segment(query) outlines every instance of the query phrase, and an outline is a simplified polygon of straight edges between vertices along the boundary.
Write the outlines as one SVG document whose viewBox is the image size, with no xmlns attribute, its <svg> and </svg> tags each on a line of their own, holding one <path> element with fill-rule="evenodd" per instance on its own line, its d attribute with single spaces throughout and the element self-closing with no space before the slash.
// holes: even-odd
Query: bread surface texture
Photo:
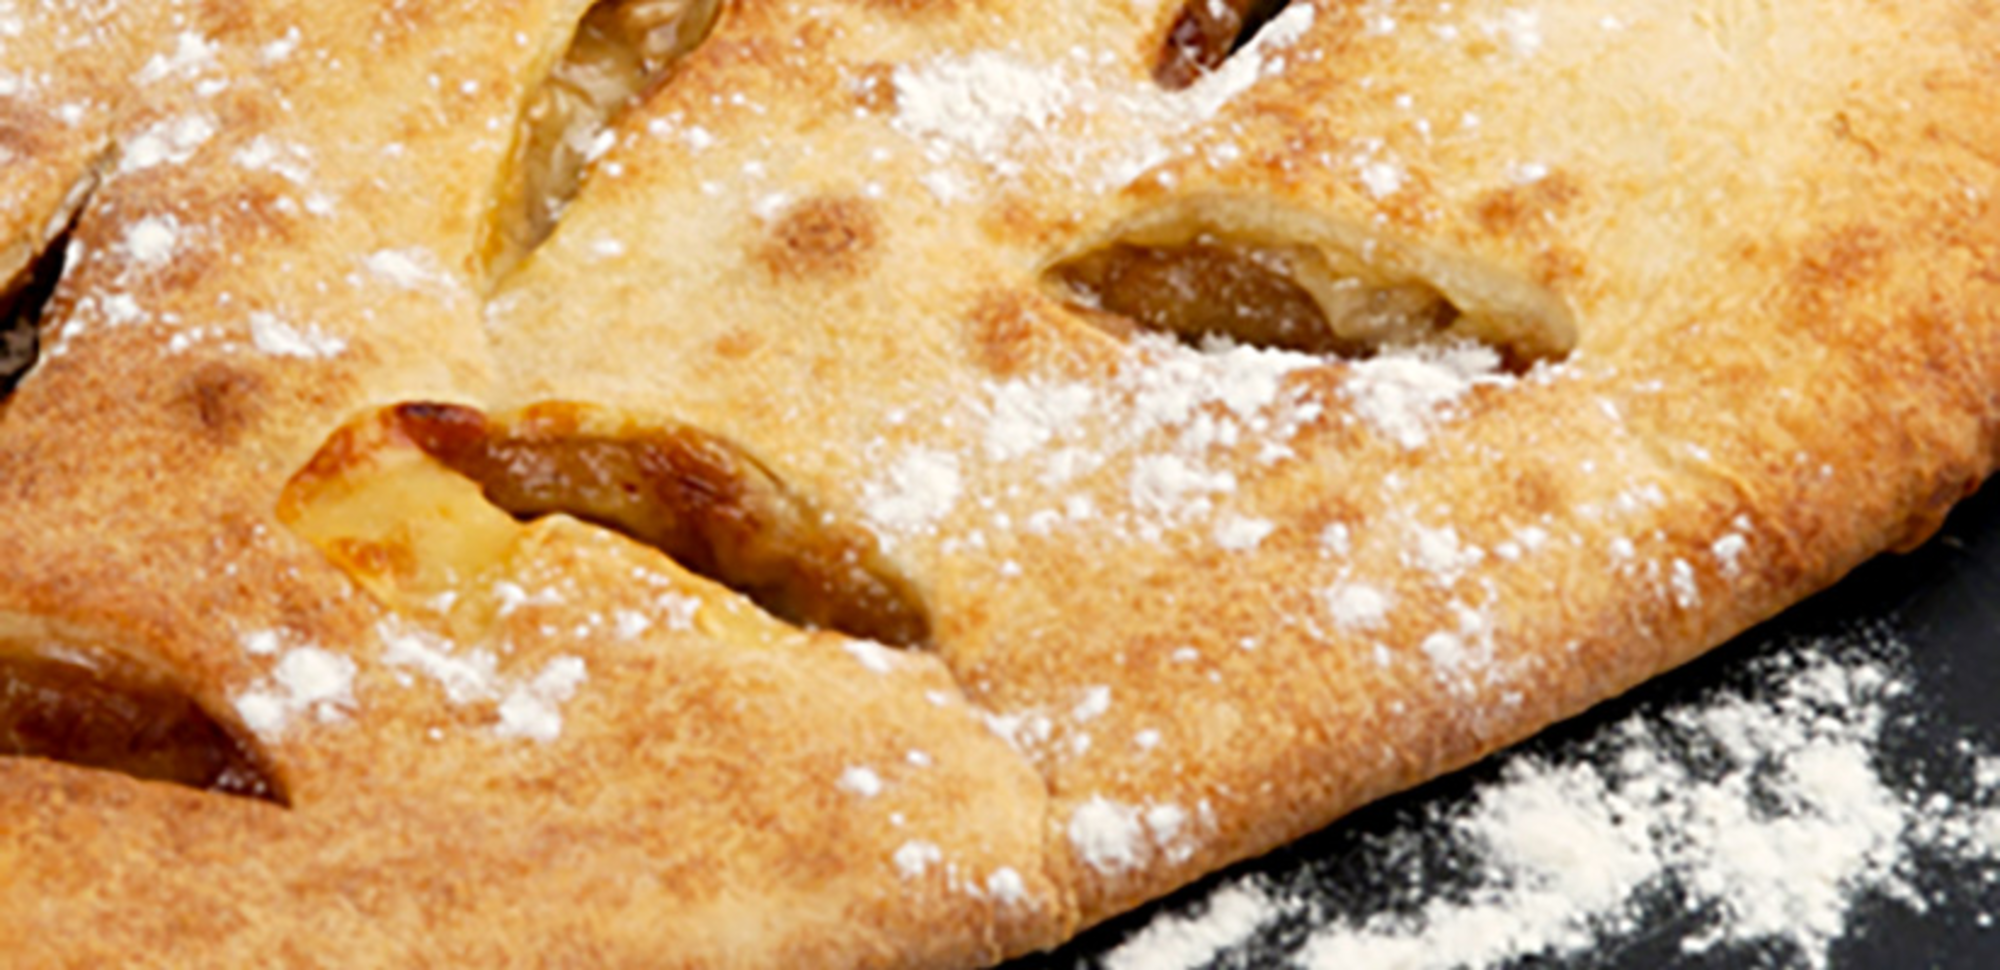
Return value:
<svg viewBox="0 0 2000 970">
<path fill-rule="evenodd" d="M 0 938 L 24 965 L 979 966 L 1059 944 L 1084 928 L 1508 745 L 1708 650 L 1882 552 L 1919 543 L 1991 471 L 2000 442 L 2000 11 L 1984 1 L 1291 3 L 1236 52 L 1180 88 L 1155 77 L 1181 5 L 1153 0 L 725 0 L 707 30 L 574 146 L 581 172 L 545 241 L 508 221 L 534 154 L 523 131 L 581 37 L 621 22 L 584 0 L 171 0 L 0 4 L 0 286 L 61 246 L 67 258 L 41 318 L 39 360 L 0 405 L 0 654 L 150 671 L 242 743 L 268 797 L 242 797 L 41 758 L 0 757 Z"/>
</svg>

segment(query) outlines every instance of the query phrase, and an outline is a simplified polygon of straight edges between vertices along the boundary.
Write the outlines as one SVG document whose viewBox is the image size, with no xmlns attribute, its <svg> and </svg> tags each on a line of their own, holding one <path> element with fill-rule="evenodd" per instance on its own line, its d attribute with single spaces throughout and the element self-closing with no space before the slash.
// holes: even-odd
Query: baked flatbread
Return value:
<svg viewBox="0 0 2000 970">
<path fill-rule="evenodd" d="M 1494 4 L 878 2 L 286 2 L 12 5 L 0 8 L 0 276 L 39 338 L 0 421 L 0 737 L 21 757 L 0 758 L 0 931 L 26 962 L 959 966 L 1020 955 L 1514 741 L 1698 654 L 1884 550 L 1917 542 L 1993 467 L 2000 372 L 1993 145 L 2000 144 L 2000 19 L 1983 3 Z"/>
</svg>

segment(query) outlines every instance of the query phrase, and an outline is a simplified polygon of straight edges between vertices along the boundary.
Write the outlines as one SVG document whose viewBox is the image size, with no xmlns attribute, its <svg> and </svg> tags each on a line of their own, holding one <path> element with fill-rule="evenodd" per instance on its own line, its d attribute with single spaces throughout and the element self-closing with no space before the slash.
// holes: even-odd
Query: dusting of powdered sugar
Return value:
<svg viewBox="0 0 2000 970">
<path fill-rule="evenodd" d="M 878 529 L 890 535 L 920 534 L 931 530 L 956 504 L 963 485 L 957 458 L 952 454 L 928 448 L 914 448 L 903 453 L 888 469 L 884 478 L 870 485 L 864 500 L 863 511 Z"/>
<path fill-rule="evenodd" d="M 1825 969 L 1865 898 L 1925 909 L 1949 891 L 1918 879 L 1919 865 L 1974 866 L 2000 877 L 2000 758 L 1966 741 L 1953 763 L 1911 771 L 1893 761 L 1897 725 L 1916 716 L 1909 652 L 1885 630 L 1871 627 L 1808 642 L 1746 665 L 1754 686 L 1720 691 L 1690 703 L 1631 713 L 1554 752 L 1512 754 L 1465 798 L 1402 813 L 1391 832 L 1361 837 L 1359 852 L 1385 876 L 1382 893 L 1334 902 L 1320 888 L 1290 893 L 1272 876 L 1249 874 L 1226 881 L 1185 911 L 1158 916 L 1100 959 L 1102 967 L 1195 968 L 1227 955 L 1256 953 L 1255 964 L 1308 968 L 1486 968 L 1552 961 L 1615 950 L 1643 936 L 1690 953 L 1756 953 L 1762 962 Z M 1448 874 L 1411 869 L 1419 858 L 1454 860 Z M 1303 921 L 1308 932 L 1270 932 Z"/>
<path fill-rule="evenodd" d="M 882 477 L 866 486 L 864 509 L 874 523 L 892 536 L 925 532 L 963 498 L 989 499 L 976 493 L 997 473 L 1029 480 L 1046 506 L 1018 523 L 1032 533 L 1045 534 L 1064 526 L 1092 520 L 1112 534 L 1156 540 L 1168 528 L 1216 517 L 1209 537 L 1226 549 L 1255 549 L 1277 526 L 1252 516 L 1225 513 L 1225 503 L 1238 487 L 1237 470 L 1245 464 L 1268 465 L 1293 456 L 1289 442 L 1325 412 L 1310 390 L 1287 379 L 1292 373 L 1324 364 L 1314 356 L 1211 340 L 1200 348 L 1184 346 L 1166 335 L 1144 334 L 1132 338 L 1133 356 L 1107 381 L 1082 382 L 1028 378 L 992 382 L 957 415 L 972 427 L 973 445 L 957 455 L 923 446 L 884 456 Z M 1122 509 L 1102 509 L 1074 486 L 1080 478 L 1107 471 L 1120 483 L 1126 501 Z"/>
<path fill-rule="evenodd" d="M 120 161 L 120 170 L 127 173 L 164 165 L 179 165 L 189 160 L 199 148 L 208 142 L 217 131 L 216 123 L 205 115 L 191 114 L 179 118 L 160 122 L 140 132 L 125 143 Z"/>
<path fill-rule="evenodd" d="M 583 659 L 572 656 L 561 656 L 551 660 L 530 680 L 512 686 L 496 711 L 500 722 L 494 728 L 500 737 L 522 737 L 544 742 L 553 741 L 561 735 L 563 726 L 561 705 L 572 698 L 581 684 L 588 678 Z"/>
<path fill-rule="evenodd" d="M 1500 370 L 1501 360 L 1492 348 L 1476 343 L 1463 343 L 1437 347 L 1422 346 L 1389 350 L 1352 365 L 1342 391 L 1359 417 L 1378 434 L 1412 450 L 1424 445 L 1438 420 L 1449 413 L 1451 406 L 1479 386 L 1504 385 L 1514 379 Z"/>
<path fill-rule="evenodd" d="M 244 636 L 245 651 L 253 656 L 279 656 L 269 675 L 234 697 L 233 704 L 245 727 L 268 740 L 280 736 L 294 719 L 309 715 L 323 723 L 342 721 L 355 705 L 352 689 L 357 667 L 350 658 L 310 645 L 295 646 L 280 653 L 281 636 L 273 631 L 264 631 Z"/>
<path fill-rule="evenodd" d="M 494 704 L 497 721 L 493 729 L 498 737 L 552 741 L 561 736 L 563 726 L 562 705 L 572 699 L 587 677 L 586 662 L 575 656 L 555 656 L 529 677 L 517 678 L 499 672 L 499 658 L 490 650 L 460 647 L 447 639 L 393 618 L 378 623 L 377 632 L 384 645 L 382 661 L 387 667 L 416 671 L 442 687 L 447 700 L 456 705 Z"/>
<path fill-rule="evenodd" d="M 1189 916 L 1161 916 L 1104 958 L 1103 970 L 1160 970 L 1201 965 L 1277 918 L 1288 906 L 1288 901 L 1270 896 L 1261 885 L 1247 880 L 1222 886 L 1208 896 L 1200 913 Z"/>
<path fill-rule="evenodd" d="M 1178 805 L 1164 802 L 1147 805 L 1129 804 L 1101 796 L 1091 797 L 1074 808 L 1064 831 L 1076 856 L 1101 874 L 1115 874 L 1141 867 L 1157 858 L 1169 862 L 1182 862 L 1192 855 L 1195 822 L 1212 826 L 1212 810 L 1206 801 L 1199 803 L 1193 813 Z"/>
<path fill-rule="evenodd" d="M 457 280 L 447 271 L 433 252 L 420 246 L 401 249 L 382 249 L 360 258 L 362 265 L 370 278 L 395 288 L 404 290 L 451 289 L 457 285 Z"/>
<path fill-rule="evenodd" d="M 945 203 L 962 198 L 968 181 L 953 174 L 953 164 L 979 165 L 1007 179 L 1027 171 L 1062 172 L 1086 188 L 1109 192 L 1173 156 L 1175 139 L 1214 120 L 1224 107 L 1264 78 L 1284 70 L 1284 54 L 1312 25 L 1316 12 L 1310 4 L 1292 4 L 1259 33 L 1248 47 L 1183 91 L 1168 91 L 1108 69 L 1080 48 L 1060 62 L 1033 61 L 1009 52 L 983 50 L 901 67 L 893 76 L 897 107 L 894 128 L 921 143 L 935 168 L 921 179 Z"/>
<path fill-rule="evenodd" d="M 253 345 L 260 351 L 270 356 L 309 359 L 335 357 L 347 349 L 347 340 L 336 335 L 326 334 L 315 326 L 294 326 L 271 314 L 259 312 L 250 314 L 249 324 Z"/>
<path fill-rule="evenodd" d="M 1302 434 L 1325 421 L 1365 427 L 1405 448 L 1419 448 L 1436 428 L 1458 416 L 1460 402 L 1479 387 L 1508 387 L 1522 380 L 1500 370 L 1501 359 L 1491 348 L 1471 343 L 1389 350 L 1362 361 L 1338 361 L 1288 350 L 1240 344 L 1216 334 L 1191 347 L 1169 335 L 1142 331 L 1126 339 L 1127 355 L 1112 373 L 1083 381 L 1038 377 L 995 379 L 943 412 L 941 431 L 923 444 L 895 446 L 880 438 L 867 457 L 880 472 L 862 485 L 862 511 L 886 542 L 917 535 L 942 535 L 947 554 L 964 542 L 977 549 L 985 541 L 962 516 L 951 533 L 939 528 L 967 503 L 997 511 L 996 491 L 1024 514 L 992 517 L 993 526 L 1042 537 L 1087 524 L 1096 535 L 1122 541 L 1158 541 L 1171 531 L 1201 526 L 1209 543 L 1222 551 L 1253 551 L 1274 535 L 1279 525 L 1238 506 L 1238 493 L 1263 470 L 1298 458 Z M 1448 588 L 1485 552 L 1455 545 L 1405 564 L 1428 569 Z M 1082 481 L 1094 478 L 1119 500 L 1100 504 Z M 1536 371 L 1549 380 L 1557 371 Z"/>
</svg>

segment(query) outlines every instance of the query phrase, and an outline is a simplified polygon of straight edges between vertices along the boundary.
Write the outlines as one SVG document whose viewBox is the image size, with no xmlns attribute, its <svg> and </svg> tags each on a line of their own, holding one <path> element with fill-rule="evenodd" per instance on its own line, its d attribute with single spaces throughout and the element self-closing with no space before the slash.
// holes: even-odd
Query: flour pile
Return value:
<svg viewBox="0 0 2000 970">
<path fill-rule="evenodd" d="M 1251 875 L 1223 885 L 1189 915 L 1161 916 L 1104 958 L 1106 969 L 1200 967 L 1254 943 L 1259 966 L 1279 959 L 1306 970 L 1485 967 L 1618 950 L 1641 935 L 1677 937 L 1682 952 L 1756 954 L 1758 964 L 1824 968 L 1863 900 L 1886 899 L 1920 912 L 1950 892 L 1920 878 L 1926 870 L 1984 870 L 1988 887 L 2000 876 L 2000 760 L 1970 744 L 1908 756 L 1898 750 L 1899 723 L 1917 717 L 1906 648 L 1877 628 L 1829 641 L 1802 644 L 1753 666 L 1758 689 L 1720 692 L 1694 704 L 1632 714 L 1553 754 L 1516 754 L 1466 798 L 1403 820 L 1396 832 L 1361 843 L 1375 872 L 1408 872 L 1407 891 L 1346 908 L 1282 890 L 1266 877 Z M 1452 873 L 1427 872 L 1411 860 L 1454 860 Z"/>
</svg>

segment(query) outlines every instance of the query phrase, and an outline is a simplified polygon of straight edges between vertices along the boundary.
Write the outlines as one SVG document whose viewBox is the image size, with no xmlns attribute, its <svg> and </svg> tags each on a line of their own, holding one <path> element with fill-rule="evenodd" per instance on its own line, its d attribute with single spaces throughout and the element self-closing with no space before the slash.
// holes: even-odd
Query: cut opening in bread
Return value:
<svg viewBox="0 0 2000 970">
<path fill-rule="evenodd" d="M 1170 25 L 1155 61 L 1154 76 L 1157 83 L 1168 90 L 1181 90 L 1193 85 L 1201 76 L 1218 68 L 1233 54 L 1249 44 L 1262 28 L 1286 9 L 1290 0 L 1184 0 Z"/>
<path fill-rule="evenodd" d="M 552 234 L 562 212 L 580 190 L 587 167 L 605 148 L 601 140 L 623 110 L 669 78 L 675 65 L 708 36 L 722 7 L 721 0 L 601 0 L 586 11 L 569 45 L 542 82 L 528 97 L 519 118 L 512 152 L 489 222 L 483 252 L 491 275 L 503 275 Z"/>
<path fill-rule="evenodd" d="M 172 676 L 134 657 L 54 635 L 38 623 L 0 619 L 0 755 L 39 758 L 221 793 L 285 803 L 287 799 L 252 740 L 212 715 L 180 688 Z"/>
<path fill-rule="evenodd" d="M 40 356 L 41 328 L 48 306 L 65 271 L 71 239 L 83 209 L 97 181 L 93 173 L 74 185 L 62 209 L 55 215 L 38 247 L 23 242 L 8 250 L 0 250 L 0 400 L 4 400 L 32 369 Z"/>
<path fill-rule="evenodd" d="M 392 600 L 438 596 L 486 569 L 513 540 L 513 522 L 560 514 L 605 527 L 660 550 L 684 568 L 738 592 L 781 621 L 901 646 L 919 646 L 929 639 L 928 616 L 912 584 L 893 568 L 867 531 L 838 523 L 736 446 L 716 436 L 671 422 L 641 421 L 608 409 L 551 402 L 498 418 L 458 405 L 415 403 L 395 406 L 339 434 L 287 488 L 279 516 L 367 586 Z M 428 463 L 384 462 L 397 447 L 421 453 Z"/>
<path fill-rule="evenodd" d="M 1043 276 L 1058 296 L 1102 328 L 1125 337 L 1139 330 L 1164 333 L 1197 347 L 1219 338 L 1238 344 L 1337 358 L 1362 359 L 1392 349 L 1478 342 L 1494 349 L 1508 369 L 1519 372 L 1541 361 L 1564 359 L 1574 348 L 1577 331 L 1562 301 L 1533 283 L 1465 258 L 1423 251 L 1362 229 L 1252 197 L 1212 195 L 1178 200 L 1126 220 L 1048 267 Z"/>
</svg>

